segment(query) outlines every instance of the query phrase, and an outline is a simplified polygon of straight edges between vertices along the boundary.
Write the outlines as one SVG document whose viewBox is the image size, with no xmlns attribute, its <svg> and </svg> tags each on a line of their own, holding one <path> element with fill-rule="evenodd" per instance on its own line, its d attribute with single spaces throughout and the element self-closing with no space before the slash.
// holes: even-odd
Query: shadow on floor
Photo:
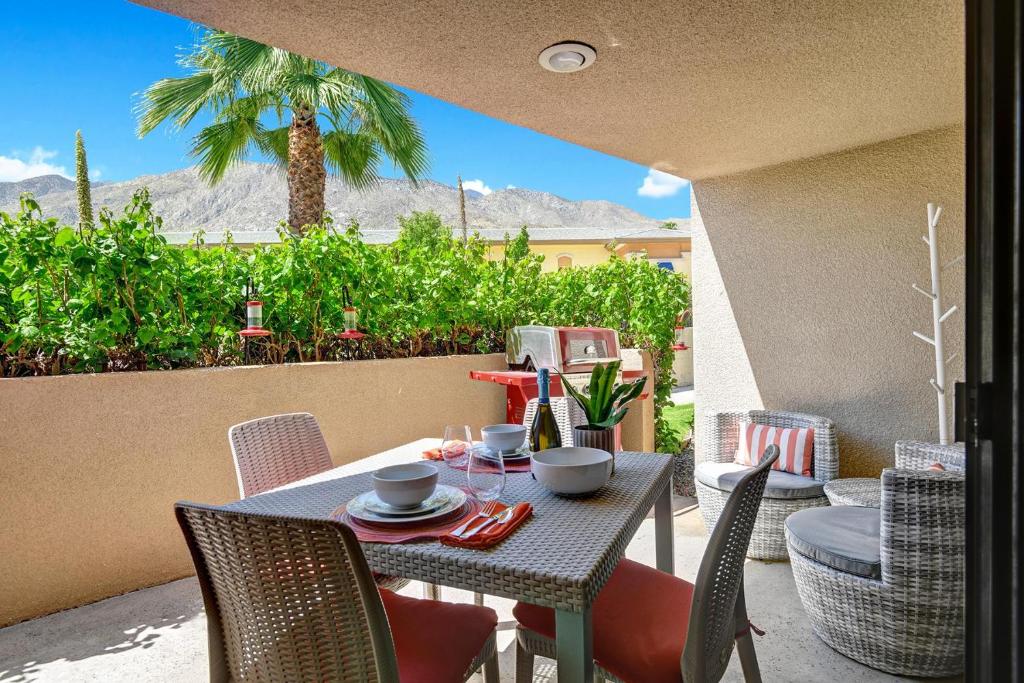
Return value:
<svg viewBox="0 0 1024 683">
<path fill-rule="evenodd" d="M 146 589 L 104 600 L 69 611 L 55 614 L 14 625 L 0 630 L 0 683 L 25 683 L 50 677 L 41 671 L 44 666 L 58 662 L 77 662 L 151 648 L 160 639 L 203 614 L 203 605 L 197 582 L 186 580 Z M 107 666 L 114 667 L 117 663 L 111 660 Z M 67 637 L 74 632 L 75 638 Z"/>
</svg>

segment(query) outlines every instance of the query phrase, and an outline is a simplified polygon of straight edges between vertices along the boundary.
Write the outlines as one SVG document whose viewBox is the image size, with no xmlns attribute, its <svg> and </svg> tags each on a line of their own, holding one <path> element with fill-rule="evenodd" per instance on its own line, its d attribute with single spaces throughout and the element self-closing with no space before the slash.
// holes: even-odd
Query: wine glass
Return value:
<svg viewBox="0 0 1024 683">
<path fill-rule="evenodd" d="M 472 445 L 472 436 L 470 427 L 466 425 L 447 425 L 444 430 L 441 451 L 443 459 L 450 467 L 459 468 L 464 468 L 468 461 L 468 452 Z"/>
<path fill-rule="evenodd" d="M 469 460 L 467 470 L 467 477 L 470 490 L 479 501 L 484 502 L 496 500 L 504 490 L 506 475 L 504 461 L 499 451 L 483 444 L 479 444 L 472 447 L 469 452 Z"/>
</svg>

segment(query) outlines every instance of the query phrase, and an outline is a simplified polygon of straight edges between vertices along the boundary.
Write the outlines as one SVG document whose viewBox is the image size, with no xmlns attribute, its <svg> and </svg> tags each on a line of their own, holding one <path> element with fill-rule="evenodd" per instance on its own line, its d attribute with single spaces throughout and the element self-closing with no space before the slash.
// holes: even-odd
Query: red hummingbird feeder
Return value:
<svg viewBox="0 0 1024 683">
<path fill-rule="evenodd" d="M 244 361 L 246 365 L 251 364 L 251 358 L 250 339 L 255 338 L 268 337 L 272 335 L 271 331 L 263 327 L 263 302 L 254 299 L 255 293 L 253 282 L 250 277 L 246 287 L 246 327 L 237 333 L 243 338 L 243 345 Z"/>
<path fill-rule="evenodd" d="M 243 337 L 257 337 L 268 336 L 272 334 L 270 330 L 265 329 L 262 324 L 263 318 L 263 302 L 255 300 L 246 301 L 246 314 L 247 326 L 238 333 Z"/>
<path fill-rule="evenodd" d="M 367 336 L 363 333 L 358 331 L 359 311 L 353 304 L 349 293 L 348 286 L 343 286 L 343 318 L 344 330 L 336 335 L 340 339 L 357 341 Z"/>
</svg>

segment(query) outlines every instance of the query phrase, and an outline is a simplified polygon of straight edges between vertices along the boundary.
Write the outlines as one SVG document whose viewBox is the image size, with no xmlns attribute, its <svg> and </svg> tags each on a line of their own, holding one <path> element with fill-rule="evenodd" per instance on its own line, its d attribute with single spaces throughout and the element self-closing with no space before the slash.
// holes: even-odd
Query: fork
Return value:
<svg viewBox="0 0 1024 683">
<path fill-rule="evenodd" d="M 468 530 L 469 527 L 480 518 L 489 519 L 494 515 L 497 507 L 497 501 L 490 501 L 473 517 L 468 520 L 456 530 L 450 533 L 454 536 L 459 537 Z"/>
<path fill-rule="evenodd" d="M 459 536 L 462 541 L 470 538 L 488 527 L 495 525 L 500 526 L 505 524 L 512 519 L 514 511 L 514 506 L 509 506 L 499 513 L 493 515 L 486 520 L 475 527 L 471 530 Z"/>
</svg>

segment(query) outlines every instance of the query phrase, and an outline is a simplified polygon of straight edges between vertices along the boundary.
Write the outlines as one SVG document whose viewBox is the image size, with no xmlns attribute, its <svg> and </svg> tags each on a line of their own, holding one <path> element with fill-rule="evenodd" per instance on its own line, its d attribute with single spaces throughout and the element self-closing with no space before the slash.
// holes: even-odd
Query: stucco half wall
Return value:
<svg viewBox="0 0 1024 683">
<path fill-rule="evenodd" d="M 893 462 L 894 442 L 901 439 L 937 440 L 936 395 L 927 380 L 935 375 L 932 348 L 910 336 L 915 329 L 931 336 L 931 302 L 910 287 L 914 282 L 929 289 L 929 261 L 925 243 L 927 201 L 943 206 L 939 228 L 940 254 L 944 261 L 964 253 L 964 134 L 959 125 L 808 160 L 693 183 L 704 224 L 698 221 L 694 239 L 694 338 L 698 436 L 703 415 L 728 408 L 762 408 L 807 412 L 832 418 L 839 428 L 842 476 L 874 475 Z M 945 305 L 957 304 L 961 309 L 945 324 L 947 355 L 959 354 L 948 366 L 947 383 L 963 377 L 963 318 L 964 274 L 961 264 L 946 271 L 943 280 Z"/>
<path fill-rule="evenodd" d="M 0 577 L 0 626 L 192 574 L 192 565 L 173 514 L 173 502 L 183 499 L 218 504 L 238 499 L 236 478 L 226 434 L 230 425 L 265 415 L 303 411 L 316 415 L 337 466 L 427 436 L 440 436 L 445 424 L 470 424 L 477 435 L 481 426 L 505 420 L 505 387 L 468 379 L 471 369 L 496 370 L 507 368 L 503 354 L 445 357 L 12 379 L 0 379 Z M 623 447 L 636 450 L 653 450 L 653 401 L 645 400 L 623 422 Z"/>
</svg>

